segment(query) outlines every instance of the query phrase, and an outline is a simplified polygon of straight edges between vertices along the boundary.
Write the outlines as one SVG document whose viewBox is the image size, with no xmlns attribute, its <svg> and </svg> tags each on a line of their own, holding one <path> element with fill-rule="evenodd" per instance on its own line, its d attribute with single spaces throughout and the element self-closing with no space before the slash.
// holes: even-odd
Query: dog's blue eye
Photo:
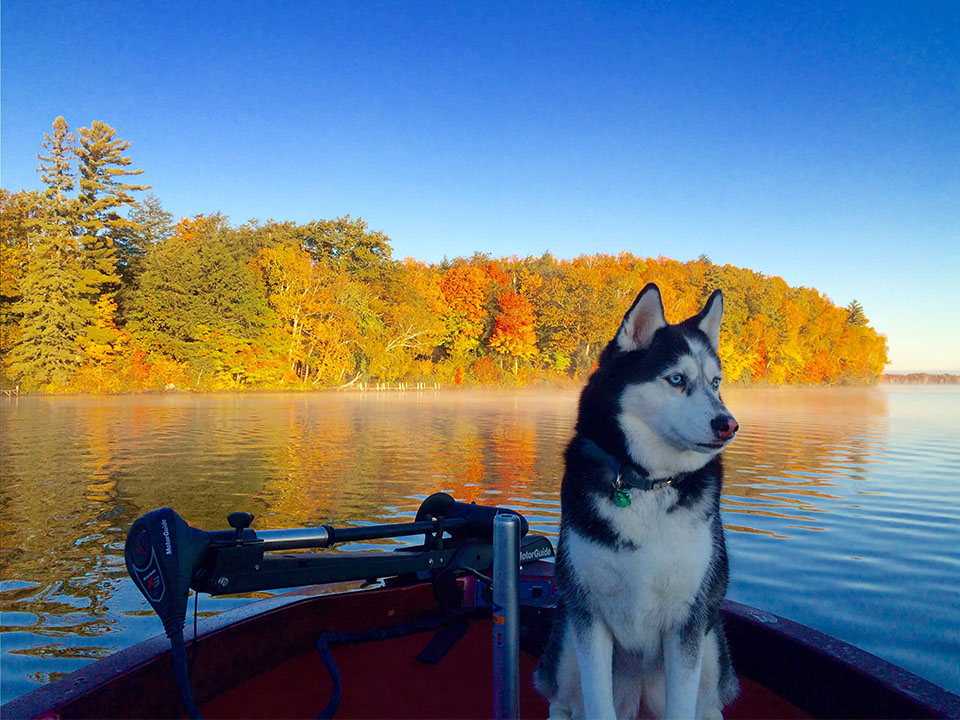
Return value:
<svg viewBox="0 0 960 720">
<path fill-rule="evenodd" d="M 721 379 L 719 378 L 715 378 L 712 383 L 712 385 L 715 390 L 719 389 L 720 383 L 721 383 Z"/>
<path fill-rule="evenodd" d="M 668 383 L 672 386 L 677 387 L 681 387 L 684 383 L 684 377 L 680 374 L 675 374 L 665 378 Z"/>
</svg>

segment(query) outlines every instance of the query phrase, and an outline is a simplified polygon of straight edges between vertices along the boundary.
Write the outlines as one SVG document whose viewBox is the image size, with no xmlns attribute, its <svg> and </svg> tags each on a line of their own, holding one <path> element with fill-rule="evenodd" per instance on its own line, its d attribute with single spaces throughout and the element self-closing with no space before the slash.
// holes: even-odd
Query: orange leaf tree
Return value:
<svg viewBox="0 0 960 720">
<path fill-rule="evenodd" d="M 518 370 L 518 363 L 520 359 L 528 360 L 534 357 L 538 351 L 535 329 L 536 321 L 533 305 L 527 297 L 508 288 L 498 293 L 497 300 L 499 311 L 496 317 L 494 331 L 489 342 L 489 347 L 500 354 L 512 357 L 514 361 L 513 372 L 516 377 Z"/>
</svg>

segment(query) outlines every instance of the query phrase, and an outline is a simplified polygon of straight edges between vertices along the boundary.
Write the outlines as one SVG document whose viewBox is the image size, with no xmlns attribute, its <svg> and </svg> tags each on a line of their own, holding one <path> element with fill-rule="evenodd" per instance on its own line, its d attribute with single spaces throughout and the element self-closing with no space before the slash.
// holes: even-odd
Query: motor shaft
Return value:
<svg viewBox="0 0 960 720">
<path fill-rule="evenodd" d="M 519 564 L 521 525 L 519 516 L 504 513 L 496 515 L 493 522 L 494 561 L 493 566 L 493 708 L 492 718 L 499 720 L 519 718 Z"/>
</svg>

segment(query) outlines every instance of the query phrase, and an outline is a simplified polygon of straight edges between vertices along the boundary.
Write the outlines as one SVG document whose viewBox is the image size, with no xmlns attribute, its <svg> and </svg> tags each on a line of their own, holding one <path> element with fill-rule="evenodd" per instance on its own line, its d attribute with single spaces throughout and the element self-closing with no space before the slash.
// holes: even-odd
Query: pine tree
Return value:
<svg viewBox="0 0 960 720">
<path fill-rule="evenodd" d="M 141 174 L 144 170 L 130 170 L 131 159 L 123 154 L 131 144 L 116 137 L 116 130 L 105 123 L 94 121 L 89 128 L 79 129 L 79 145 L 76 150 L 79 163 L 79 184 L 78 209 L 84 260 L 85 279 L 88 293 L 95 302 L 99 295 L 115 293 L 120 284 L 121 256 L 119 246 L 134 223 L 120 214 L 120 208 L 134 206 L 137 202 L 130 193 L 149 189 L 150 186 L 125 183 L 122 178 Z"/>
<path fill-rule="evenodd" d="M 41 179 L 48 186 L 42 193 L 38 214 L 28 238 L 29 252 L 25 274 L 20 286 L 21 294 L 19 309 L 22 316 L 20 337 L 8 356 L 10 376 L 27 388 L 66 384 L 82 361 L 83 331 L 92 318 L 92 307 L 83 297 L 79 251 L 74 233 L 77 221 L 76 201 L 68 195 L 75 185 L 71 165 L 73 137 L 61 116 L 53 124 L 54 136 L 46 135 L 43 145 L 48 155 L 39 154 Z"/>
<path fill-rule="evenodd" d="M 69 192 L 75 187 L 75 176 L 73 172 L 70 158 L 75 151 L 75 137 L 70 131 L 64 117 L 58 116 L 53 123 L 53 138 L 48 134 L 44 134 L 45 140 L 42 146 L 49 154 L 45 156 L 40 154 L 36 155 L 41 164 L 38 170 L 41 176 L 41 181 L 47 185 L 44 195 L 58 216 L 70 215 Z"/>
<path fill-rule="evenodd" d="M 131 312 L 132 299 L 135 293 L 135 286 L 143 270 L 145 256 L 149 249 L 171 236 L 173 229 L 172 214 L 164 210 L 159 199 L 151 193 L 131 208 L 128 217 L 131 226 L 118 229 L 115 243 L 118 253 L 118 268 L 122 285 L 116 296 L 117 314 L 121 325 L 125 324 Z"/>
<path fill-rule="evenodd" d="M 172 214 L 164 210 L 160 201 L 154 194 L 150 193 L 142 200 L 131 207 L 128 217 L 129 225 L 117 229 L 114 240 L 118 255 L 118 269 L 123 285 L 129 287 L 140 272 L 143 258 L 148 248 L 170 236 L 174 226 Z"/>
<path fill-rule="evenodd" d="M 21 287 L 23 293 L 19 308 L 23 316 L 19 341 L 9 352 L 9 375 L 28 389 L 50 385 L 65 386 L 83 361 L 82 338 L 91 314 L 90 304 L 80 295 L 80 272 L 75 256 L 76 247 L 74 238 L 61 225 L 38 231 L 33 237 L 33 247 Z"/>
<path fill-rule="evenodd" d="M 854 326 L 866 326 L 868 321 L 864 313 L 863 307 L 858 301 L 854 299 L 845 308 L 848 314 L 847 319 L 847 323 Z"/>
<path fill-rule="evenodd" d="M 241 263 L 234 255 L 236 235 L 228 226 L 224 217 L 217 215 L 180 221 L 170 236 L 150 248 L 144 259 L 143 270 L 132 298 L 130 327 L 134 334 L 146 347 L 165 353 L 179 362 L 186 361 L 208 373 L 212 368 L 208 361 L 218 342 L 226 346 L 249 345 L 273 319 L 262 285 L 249 265 Z"/>
</svg>

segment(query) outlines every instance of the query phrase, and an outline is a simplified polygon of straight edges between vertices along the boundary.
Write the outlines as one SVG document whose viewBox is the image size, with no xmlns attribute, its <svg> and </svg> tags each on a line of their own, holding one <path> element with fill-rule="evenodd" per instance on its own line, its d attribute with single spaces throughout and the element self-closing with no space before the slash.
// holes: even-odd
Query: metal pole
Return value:
<svg viewBox="0 0 960 720">
<path fill-rule="evenodd" d="M 256 539 L 262 541 L 264 552 L 291 549 L 325 548 L 335 544 L 371 539 L 380 539 L 418 535 L 435 531 L 438 527 L 438 520 L 426 520 L 410 523 L 376 525 L 352 528 L 312 527 L 256 531 Z M 444 519 L 444 529 L 451 530 L 463 527 L 468 522 L 462 518 Z M 233 544 L 231 532 L 225 541 L 218 537 L 218 541 Z"/>
<path fill-rule="evenodd" d="M 289 549 L 324 548 L 330 544 L 330 537 L 326 527 L 309 527 L 307 528 L 298 528 L 257 531 L 257 539 L 263 540 L 263 550 L 268 551 L 275 551 Z"/>
<path fill-rule="evenodd" d="M 493 719 L 498 720 L 519 718 L 519 574 L 520 520 L 518 516 L 510 514 L 497 514 L 493 522 L 494 560 L 493 579 Z"/>
</svg>

